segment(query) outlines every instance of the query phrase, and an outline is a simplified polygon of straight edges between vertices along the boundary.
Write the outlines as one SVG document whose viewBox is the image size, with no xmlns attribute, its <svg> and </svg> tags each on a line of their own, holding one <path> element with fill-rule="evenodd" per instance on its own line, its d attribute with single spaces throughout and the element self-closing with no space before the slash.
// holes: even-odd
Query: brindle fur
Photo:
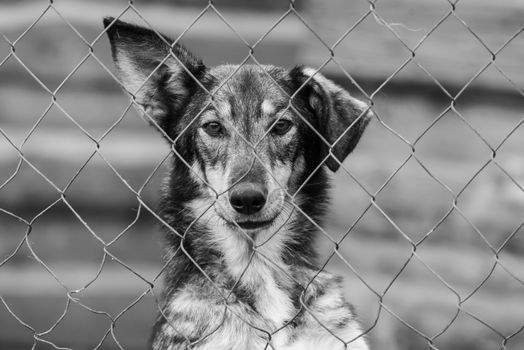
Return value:
<svg viewBox="0 0 524 350">
<path fill-rule="evenodd" d="M 370 118 L 369 107 L 312 69 L 300 67 L 289 69 L 255 65 L 207 67 L 181 46 L 151 30 L 106 17 L 104 24 L 110 39 L 113 55 L 123 87 L 131 94 L 142 112 L 170 143 L 173 153 L 170 173 L 164 186 L 160 206 L 167 242 L 165 288 L 160 314 L 153 331 L 151 346 L 154 350 L 203 349 L 368 349 L 350 304 L 344 299 L 341 279 L 319 269 L 315 264 L 314 242 L 328 202 L 328 179 L 325 167 L 335 172 L 357 143 Z M 232 208 L 231 191 L 242 184 L 263 190 L 266 201 L 261 211 L 246 214 Z M 286 119 L 290 129 L 281 135 L 276 133 L 275 122 Z M 210 133 L 207 127 L 212 122 L 221 124 L 220 134 Z M 246 224 L 272 222 L 266 226 L 250 229 Z"/>
</svg>

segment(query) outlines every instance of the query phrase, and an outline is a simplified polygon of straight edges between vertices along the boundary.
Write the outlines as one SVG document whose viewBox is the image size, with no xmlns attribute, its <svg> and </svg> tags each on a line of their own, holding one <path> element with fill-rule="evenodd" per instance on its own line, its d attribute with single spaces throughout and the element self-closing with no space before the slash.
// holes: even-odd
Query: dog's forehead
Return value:
<svg viewBox="0 0 524 350">
<path fill-rule="evenodd" d="M 213 68 L 209 73 L 215 77 L 216 84 L 212 91 L 216 104 L 231 110 L 231 116 L 257 117 L 271 114 L 281 105 L 287 104 L 287 95 L 283 90 L 281 85 L 286 73 L 284 69 L 271 66 L 245 65 L 241 67 L 235 66 L 220 66 Z"/>
</svg>

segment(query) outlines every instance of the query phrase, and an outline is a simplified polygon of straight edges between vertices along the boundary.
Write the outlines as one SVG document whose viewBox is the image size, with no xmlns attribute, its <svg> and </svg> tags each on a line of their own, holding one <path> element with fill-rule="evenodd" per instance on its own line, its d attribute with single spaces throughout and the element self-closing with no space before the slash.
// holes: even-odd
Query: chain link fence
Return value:
<svg viewBox="0 0 524 350">
<path fill-rule="evenodd" d="M 114 71 L 102 18 L 108 15 L 168 34 L 211 65 L 236 60 L 241 67 L 247 64 L 309 65 L 370 104 L 374 117 L 359 146 L 333 177 L 333 201 L 326 225 L 318 227 L 319 272 L 325 270 L 344 275 L 347 300 L 355 305 L 371 348 L 410 349 L 521 349 L 524 344 L 524 245 L 520 236 L 524 222 L 524 115 L 524 79 L 521 73 L 524 8 L 520 4 L 436 0 L 426 4 L 406 0 L 390 2 L 375 1 L 276 2 L 266 6 L 255 2 L 251 5 L 212 1 L 199 4 L 120 2 L 1 2 L 0 27 L 0 278 L 0 349 L 144 348 L 157 312 L 162 313 L 161 290 L 168 263 L 161 261 L 162 243 L 157 227 L 167 225 L 159 214 L 157 194 L 171 157 L 180 157 L 133 110 L 140 107 L 133 96 L 126 96 Z"/>
</svg>

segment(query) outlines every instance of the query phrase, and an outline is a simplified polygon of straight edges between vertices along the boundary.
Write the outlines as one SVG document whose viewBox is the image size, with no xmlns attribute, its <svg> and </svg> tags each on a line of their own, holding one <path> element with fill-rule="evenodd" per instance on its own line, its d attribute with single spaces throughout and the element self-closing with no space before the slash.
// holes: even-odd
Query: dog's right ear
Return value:
<svg viewBox="0 0 524 350">
<path fill-rule="evenodd" d="M 102 21 L 109 37 L 113 59 L 117 68 L 119 79 L 125 90 L 133 96 L 136 103 L 142 107 L 148 119 L 162 129 L 169 136 L 174 117 L 181 115 L 191 93 L 196 87 L 196 81 L 202 77 L 206 69 L 203 63 L 191 55 L 185 48 L 178 44 L 173 44 L 173 40 L 152 30 L 126 23 L 108 16 Z"/>
<path fill-rule="evenodd" d="M 319 126 L 317 130 L 327 142 L 320 142 L 320 153 L 327 167 L 334 172 L 338 170 L 341 164 L 358 143 L 373 114 L 369 105 L 353 97 L 344 89 L 325 77 L 316 70 L 299 66 L 290 71 L 291 78 L 300 86 L 306 84 L 302 89 L 310 106 L 314 111 Z"/>
</svg>

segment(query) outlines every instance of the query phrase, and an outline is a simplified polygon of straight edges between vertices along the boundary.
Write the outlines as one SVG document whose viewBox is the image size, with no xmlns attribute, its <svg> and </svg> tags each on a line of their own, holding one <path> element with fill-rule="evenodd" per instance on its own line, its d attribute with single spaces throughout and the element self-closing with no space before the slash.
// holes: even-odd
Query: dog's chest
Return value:
<svg viewBox="0 0 524 350">
<path fill-rule="evenodd" d="M 293 350 L 312 350 L 321 349 L 340 350 L 344 349 L 357 350 L 368 349 L 363 339 L 358 337 L 362 332 L 354 321 L 335 279 L 318 275 L 319 284 L 315 279 L 304 292 L 301 305 L 305 306 L 303 310 L 297 310 L 293 308 L 292 298 L 286 289 L 280 286 L 270 272 L 259 268 L 258 273 L 246 270 L 244 276 L 251 283 L 258 287 L 258 293 L 255 297 L 255 305 L 249 306 L 239 298 L 224 303 L 224 297 L 231 291 L 224 286 L 220 293 L 215 293 L 217 284 L 204 283 L 197 286 L 188 285 L 174 295 L 165 310 L 168 321 L 163 325 L 155 338 L 155 350 L 166 349 L 165 344 L 186 344 L 186 340 L 195 341 L 202 339 L 195 348 L 201 350 L 235 350 L 258 349 Z M 348 341 L 356 339 L 345 348 L 343 341 Z"/>
<path fill-rule="evenodd" d="M 281 253 L 282 247 L 277 236 L 274 241 L 260 247 L 255 251 L 251 250 L 245 239 L 232 234 L 224 234 L 222 239 L 218 240 L 223 252 L 223 265 L 229 278 L 233 280 L 235 284 L 240 286 L 250 294 L 255 312 L 262 317 L 264 321 L 276 329 L 281 328 L 286 322 L 292 318 L 295 312 L 291 296 L 293 281 L 289 267 L 282 260 Z"/>
<path fill-rule="evenodd" d="M 264 319 L 265 323 L 269 323 L 275 330 L 280 328 L 296 314 L 291 295 L 292 286 L 292 282 L 286 267 L 278 261 L 274 262 L 276 266 L 272 266 L 259 258 L 255 257 L 244 272 L 240 279 L 240 283 L 251 291 L 253 298 L 253 305 L 257 313 Z"/>
</svg>

